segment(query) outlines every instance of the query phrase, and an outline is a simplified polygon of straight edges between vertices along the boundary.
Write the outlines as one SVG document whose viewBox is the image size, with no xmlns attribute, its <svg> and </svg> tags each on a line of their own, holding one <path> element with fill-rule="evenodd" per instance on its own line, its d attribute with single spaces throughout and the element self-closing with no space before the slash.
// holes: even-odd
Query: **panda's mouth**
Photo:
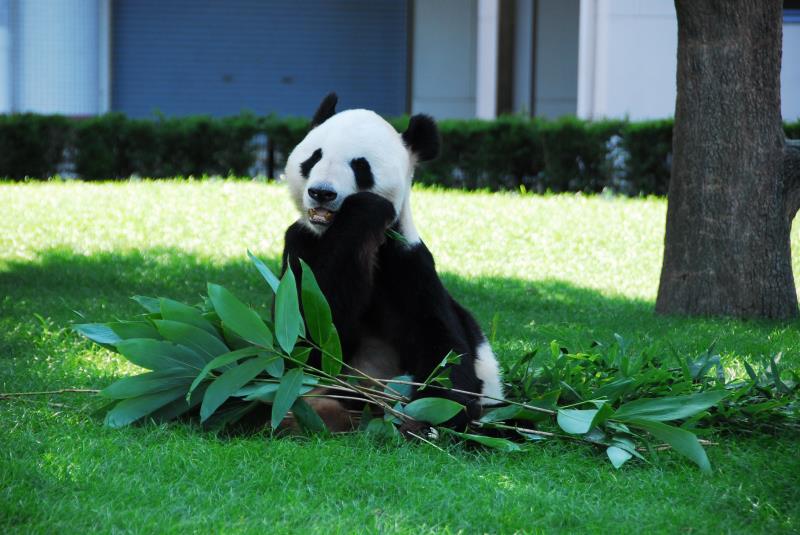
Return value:
<svg viewBox="0 0 800 535">
<path fill-rule="evenodd" d="M 309 219 L 311 223 L 325 226 L 330 224 L 333 220 L 335 216 L 336 212 L 320 207 L 315 208 L 309 208 L 308 213 Z"/>
</svg>

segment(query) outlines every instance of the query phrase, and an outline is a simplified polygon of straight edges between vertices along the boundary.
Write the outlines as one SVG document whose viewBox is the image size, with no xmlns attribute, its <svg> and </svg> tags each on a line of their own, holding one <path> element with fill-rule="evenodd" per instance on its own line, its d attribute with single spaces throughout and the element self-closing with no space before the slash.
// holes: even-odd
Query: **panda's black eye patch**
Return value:
<svg viewBox="0 0 800 535">
<path fill-rule="evenodd" d="M 374 185 L 374 179 L 369 162 L 364 157 L 350 160 L 350 166 L 354 172 L 356 184 L 360 190 L 370 190 Z"/>
<path fill-rule="evenodd" d="M 312 154 L 308 159 L 301 163 L 300 168 L 301 173 L 304 178 L 308 179 L 311 171 L 314 166 L 321 160 L 322 156 L 322 150 L 318 148 Z"/>
</svg>

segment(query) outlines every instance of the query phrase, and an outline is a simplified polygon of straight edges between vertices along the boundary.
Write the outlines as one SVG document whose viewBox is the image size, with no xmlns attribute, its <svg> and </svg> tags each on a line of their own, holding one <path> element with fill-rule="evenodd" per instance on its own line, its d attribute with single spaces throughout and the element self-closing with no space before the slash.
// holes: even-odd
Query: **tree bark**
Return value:
<svg viewBox="0 0 800 535">
<path fill-rule="evenodd" d="M 780 0 L 675 0 L 678 22 L 677 98 L 673 142 L 673 165 L 669 191 L 664 256 L 656 308 L 657 313 L 746 317 L 791 318 L 798 316 L 798 304 L 791 263 L 790 226 L 800 204 L 800 147 L 785 143 L 780 112 L 780 72 L 782 41 L 782 4 Z"/>
</svg>

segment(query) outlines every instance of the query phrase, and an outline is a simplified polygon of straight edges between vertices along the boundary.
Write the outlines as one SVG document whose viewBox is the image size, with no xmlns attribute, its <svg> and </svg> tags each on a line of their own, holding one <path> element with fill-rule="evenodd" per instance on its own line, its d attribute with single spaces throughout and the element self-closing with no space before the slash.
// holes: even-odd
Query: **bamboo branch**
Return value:
<svg viewBox="0 0 800 535">
<path fill-rule="evenodd" d="M 459 389 L 445 387 L 438 385 L 428 384 L 426 388 L 432 388 L 466 394 L 522 407 L 535 412 L 539 412 L 553 416 L 557 415 L 557 411 L 550 410 L 535 406 L 502 398 L 499 398 L 487 395 Z M 425 383 L 393 379 L 385 381 L 392 383 L 416 386 L 421 386 Z M 356 376 L 345 375 L 341 375 L 346 378 L 354 377 Z"/>
<path fill-rule="evenodd" d="M 93 393 L 95 394 L 100 392 L 100 390 L 94 389 L 65 388 L 57 390 L 45 391 L 17 392 L 0 393 L 0 399 L 9 399 L 26 396 L 49 395 L 68 393 Z"/>
<path fill-rule="evenodd" d="M 309 344 L 335 361 L 343 366 L 348 368 L 361 375 L 359 376 L 346 375 L 340 374 L 345 377 L 362 380 L 366 379 L 374 382 L 385 389 L 391 390 L 395 394 L 401 398 L 405 398 L 401 394 L 380 380 L 374 378 L 362 371 L 331 354 L 330 352 L 326 351 L 312 340 L 306 338 L 302 338 Z"/>
<path fill-rule="evenodd" d="M 289 360 L 299 365 L 304 369 L 310 369 L 324 377 L 337 383 L 342 386 L 358 393 L 380 406 L 386 411 L 392 414 L 402 420 L 406 420 L 413 419 L 409 416 L 403 413 L 398 411 L 391 405 L 382 400 L 378 399 L 372 394 L 364 390 L 369 390 L 349 383 L 324 371 L 309 365 L 305 362 L 298 361 L 289 355 L 284 355 L 276 353 Z"/>
<path fill-rule="evenodd" d="M 652 449 L 658 451 L 664 451 L 669 450 L 674 448 L 668 444 L 665 443 L 654 446 L 650 448 L 642 446 L 636 448 L 637 451 L 646 452 Z M 708 441 L 709 440 L 698 439 L 699 443 L 704 446 L 718 446 L 719 444 L 718 442 Z"/>
</svg>

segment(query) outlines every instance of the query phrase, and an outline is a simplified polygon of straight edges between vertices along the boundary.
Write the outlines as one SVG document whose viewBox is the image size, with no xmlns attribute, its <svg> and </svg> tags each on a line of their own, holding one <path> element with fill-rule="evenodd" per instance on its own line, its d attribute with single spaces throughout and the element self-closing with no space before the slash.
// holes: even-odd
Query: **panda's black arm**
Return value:
<svg viewBox="0 0 800 535">
<path fill-rule="evenodd" d="M 423 243 L 406 246 L 395 241 L 387 241 L 380 249 L 380 269 L 377 285 L 378 298 L 395 304 L 395 315 L 386 322 L 392 328 L 386 335 L 391 337 L 405 359 L 403 366 L 418 381 L 423 381 L 430 376 L 448 353 L 452 351 L 462 356 L 459 363 L 450 365 L 450 378 L 454 388 L 465 391 L 480 393 L 481 383 L 476 374 L 475 365 L 477 346 L 485 339 L 480 328 L 470 314 L 451 297 L 439 278 L 432 255 Z M 463 428 L 470 420 L 478 417 L 480 410 L 478 397 L 437 388 L 428 388 L 414 392 L 414 398 L 429 397 L 446 397 L 463 405 L 468 409 L 446 424 L 455 428 Z"/>
<path fill-rule="evenodd" d="M 286 233 L 283 260 L 283 271 L 290 262 L 296 278 L 300 281 L 301 271 L 298 259 L 303 259 L 310 267 L 331 308 L 334 322 L 340 335 L 345 353 L 354 349 L 360 318 L 371 299 L 377 250 L 385 240 L 386 229 L 395 218 L 394 208 L 388 200 L 369 192 L 359 192 L 348 197 L 343 203 L 333 222 L 320 236 L 298 222 L 290 226 Z"/>
</svg>

